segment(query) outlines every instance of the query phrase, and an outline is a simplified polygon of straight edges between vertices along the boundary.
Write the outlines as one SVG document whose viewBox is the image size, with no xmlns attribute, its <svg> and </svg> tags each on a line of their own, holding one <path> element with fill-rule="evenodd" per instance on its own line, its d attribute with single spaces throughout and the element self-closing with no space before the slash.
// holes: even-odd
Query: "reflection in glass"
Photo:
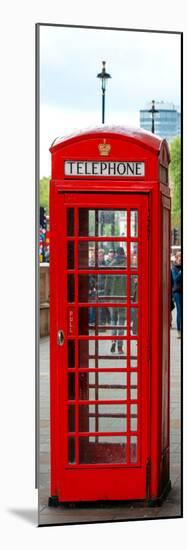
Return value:
<svg viewBox="0 0 187 550">
<path fill-rule="evenodd" d="M 96 243 L 91 241 L 87 242 L 79 242 L 78 248 L 79 262 L 79 267 L 83 269 L 84 268 L 94 268 L 101 269 L 99 268 L 108 269 L 123 269 L 127 268 L 127 243 L 123 242 L 98 242 Z M 137 243 L 133 243 L 133 247 L 134 245 Z"/>
<path fill-rule="evenodd" d="M 107 463 L 114 464 L 119 463 L 119 464 L 127 462 L 127 436 L 111 436 L 98 436 L 97 441 L 94 442 L 95 438 L 90 436 L 91 437 L 79 437 L 79 451 L 80 449 L 79 459 L 81 464 L 102 464 Z"/>
<path fill-rule="evenodd" d="M 131 327 L 131 334 L 136 335 L 138 334 L 138 309 L 136 308 L 130 308 Z"/>
<path fill-rule="evenodd" d="M 130 263 L 131 269 L 137 269 L 138 267 L 138 244 L 133 242 L 133 243 L 130 244 Z"/>
<path fill-rule="evenodd" d="M 97 307 L 89 308 L 83 307 L 79 307 L 79 334 L 82 335 L 93 334 L 99 335 L 106 334 L 112 335 L 115 341 L 115 336 L 121 336 L 126 335 L 127 327 L 127 311 L 125 307 L 113 307 L 107 308 Z M 120 341 L 116 344 L 118 348 L 122 348 Z"/>
<path fill-rule="evenodd" d="M 79 236 L 104 236 L 108 237 L 115 236 L 121 236 L 126 237 L 127 233 L 127 211 L 109 209 L 105 210 L 89 210 L 85 208 L 79 208 Z"/>
<path fill-rule="evenodd" d="M 132 275 L 131 278 L 131 288 L 130 292 L 131 298 L 131 302 L 137 303 L 138 301 L 138 276 L 136 275 Z"/>
<path fill-rule="evenodd" d="M 107 341 L 107 340 L 100 341 L 102 340 L 100 340 L 98 344 L 98 350 L 99 356 L 105 356 L 106 354 L 106 349 L 107 351 L 107 356 L 109 355 L 110 357 L 114 356 L 117 361 L 118 356 L 117 353 L 117 346 L 115 350 L 115 351 L 111 351 L 111 344 L 112 344 L 111 340 Z M 123 354 L 126 358 L 127 352 L 127 341 L 125 340 L 120 340 L 120 341 L 122 344 L 122 352 L 123 350 L 122 356 Z M 116 367 L 118 364 L 117 362 L 117 364 Z M 115 353 L 116 352 L 116 355 Z"/>
<path fill-rule="evenodd" d="M 127 302 L 127 275 L 103 275 L 105 274 L 96 275 L 92 275 L 79 275 L 79 302 L 116 302 Z"/>
<path fill-rule="evenodd" d="M 138 235 L 138 210 L 131 210 L 130 215 L 130 223 L 131 233 L 131 237 L 137 237 Z"/>
</svg>

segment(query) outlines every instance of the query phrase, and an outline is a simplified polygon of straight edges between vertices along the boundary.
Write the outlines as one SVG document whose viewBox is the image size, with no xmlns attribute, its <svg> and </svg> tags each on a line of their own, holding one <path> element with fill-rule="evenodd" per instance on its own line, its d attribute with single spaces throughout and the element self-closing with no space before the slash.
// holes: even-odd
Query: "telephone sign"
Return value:
<svg viewBox="0 0 187 550">
<path fill-rule="evenodd" d="M 114 177 L 116 176 L 135 177 L 139 177 L 144 176 L 145 170 L 145 163 L 143 162 L 122 161 L 118 162 L 112 161 L 114 162 L 107 161 L 103 162 L 99 161 L 68 161 L 66 160 L 64 164 L 64 172 L 65 176 L 101 176 L 99 177 L 106 176 Z"/>
</svg>

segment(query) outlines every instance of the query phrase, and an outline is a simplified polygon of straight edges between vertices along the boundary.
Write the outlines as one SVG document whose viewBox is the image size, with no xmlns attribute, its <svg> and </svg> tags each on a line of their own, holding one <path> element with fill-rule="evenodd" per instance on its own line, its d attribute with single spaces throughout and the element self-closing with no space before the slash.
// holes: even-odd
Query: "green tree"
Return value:
<svg viewBox="0 0 187 550">
<path fill-rule="evenodd" d="M 40 180 L 39 187 L 40 205 L 41 206 L 43 206 L 46 210 L 47 215 L 49 212 L 49 179 L 48 177 L 44 177 Z"/>
<path fill-rule="evenodd" d="M 180 228 L 181 220 L 181 141 L 180 137 L 175 137 L 170 144 L 171 159 L 170 168 L 170 176 L 172 183 L 172 209 L 171 213 L 172 219 L 172 226 L 175 227 Z"/>
</svg>

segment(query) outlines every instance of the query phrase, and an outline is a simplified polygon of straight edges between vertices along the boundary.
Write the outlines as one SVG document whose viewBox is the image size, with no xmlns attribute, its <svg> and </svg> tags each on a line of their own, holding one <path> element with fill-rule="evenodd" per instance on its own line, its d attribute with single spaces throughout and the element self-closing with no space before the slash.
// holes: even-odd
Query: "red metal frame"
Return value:
<svg viewBox="0 0 187 550">
<path fill-rule="evenodd" d="M 168 357 L 166 357 L 168 376 L 163 383 L 168 384 L 167 391 L 169 396 L 169 309 L 164 330 L 162 315 L 164 273 L 162 269 L 163 255 L 162 245 L 163 241 L 162 219 L 164 206 L 170 209 L 169 190 L 165 180 L 160 182 L 160 165 L 167 172 L 169 155 L 166 143 L 140 132 L 135 135 L 121 131 L 103 131 L 97 130 L 73 137 L 52 147 L 52 177 L 50 196 L 51 244 L 51 326 L 50 330 L 51 350 L 51 373 L 50 377 L 51 411 L 51 495 L 55 495 L 61 501 L 109 499 L 157 499 L 165 489 L 169 479 L 169 464 L 168 460 L 169 438 L 165 449 L 162 444 L 162 426 L 167 424 L 169 435 L 169 405 L 162 406 L 165 398 L 162 390 L 163 370 L 162 362 L 163 352 L 162 330 L 168 331 Z M 127 245 L 129 259 L 130 255 L 130 241 L 137 241 L 144 248 L 138 254 L 141 261 L 141 278 L 139 269 L 132 273 L 139 273 L 139 298 L 143 297 L 141 302 L 133 306 L 140 308 L 142 313 L 140 320 L 138 337 L 130 338 L 139 341 L 139 353 L 142 353 L 142 366 L 137 369 L 142 393 L 139 412 L 140 420 L 136 434 L 140 439 L 138 462 L 130 465 L 129 454 L 127 464 L 78 464 L 79 451 L 78 444 L 78 406 L 76 406 L 75 431 L 69 435 L 75 437 L 76 447 L 75 452 L 76 464 L 67 464 L 67 359 L 67 340 L 77 339 L 83 341 L 111 340 L 111 336 L 78 334 L 78 316 L 75 311 L 78 306 L 78 274 L 89 274 L 92 269 L 78 269 L 78 242 L 96 242 L 117 241 L 117 237 L 78 236 L 78 233 L 71 237 L 66 235 L 66 209 L 70 207 L 75 209 L 75 228 L 78 228 L 78 208 L 91 208 L 140 209 L 139 226 L 143 234 L 137 238 L 129 238 L 129 220 L 127 236 L 123 238 Z M 73 178 L 63 177 L 63 159 L 95 159 L 98 145 L 103 138 L 112 144 L 110 160 L 124 158 L 145 161 L 145 176 L 136 181 L 136 177 L 130 180 L 115 178 Z M 68 334 L 67 327 L 67 273 L 75 275 L 75 302 L 69 305 L 69 316 L 73 310 L 74 335 Z M 68 270 L 66 263 L 66 245 L 68 241 L 75 241 L 75 268 Z M 125 402 L 128 408 L 134 401 L 130 400 L 130 371 L 128 363 L 128 368 L 110 369 L 110 372 L 127 372 L 127 401 L 107 400 L 108 404 Z M 94 274 L 130 274 L 130 270 L 94 269 Z M 57 347 L 57 330 L 63 328 L 65 335 L 65 343 L 63 347 Z M 87 373 L 86 368 L 78 368 L 78 345 L 75 345 L 75 367 L 71 372 Z M 90 401 L 85 399 L 78 402 L 78 376 L 76 376 L 76 400 L 69 400 L 69 404 L 82 404 L 86 406 Z M 94 307 L 112 307 L 110 302 L 94 303 Z M 124 302 L 119 305 L 126 308 L 129 321 L 130 309 L 129 304 Z M 80 307 L 89 308 L 93 303 L 79 302 Z M 128 426 L 125 435 L 130 435 L 130 417 L 127 413 Z M 127 356 L 129 361 L 130 341 L 127 336 Z M 169 242 L 166 251 L 169 263 Z M 79 436 L 85 436 L 91 433 L 84 431 Z M 131 295 L 128 281 L 127 296 Z M 123 338 L 116 335 L 115 340 Z M 102 368 L 102 373 L 109 371 Z M 93 368 L 88 372 L 95 372 Z"/>
</svg>

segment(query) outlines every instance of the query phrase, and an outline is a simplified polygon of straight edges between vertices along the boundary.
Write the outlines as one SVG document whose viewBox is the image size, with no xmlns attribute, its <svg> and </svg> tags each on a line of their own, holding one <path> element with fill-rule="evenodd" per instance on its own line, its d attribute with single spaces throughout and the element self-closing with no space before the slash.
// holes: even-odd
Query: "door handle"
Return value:
<svg viewBox="0 0 187 550">
<path fill-rule="evenodd" d="M 61 346 L 64 344 L 65 337 L 64 339 L 64 332 L 62 330 L 58 330 L 57 337 L 57 343 L 60 347 Z"/>
</svg>

